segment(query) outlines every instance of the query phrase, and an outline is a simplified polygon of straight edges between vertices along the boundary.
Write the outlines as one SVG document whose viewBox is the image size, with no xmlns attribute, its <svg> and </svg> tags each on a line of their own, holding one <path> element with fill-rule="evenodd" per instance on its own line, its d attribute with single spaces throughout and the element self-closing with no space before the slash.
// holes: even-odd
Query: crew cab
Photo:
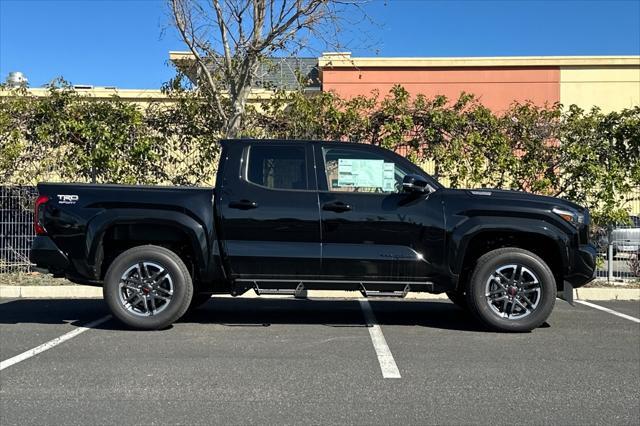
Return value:
<svg viewBox="0 0 640 426">
<path fill-rule="evenodd" d="M 588 283 L 594 278 L 596 250 L 588 241 L 590 216 L 587 209 L 565 200 L 514 191 L 447 189 L 420 168 L 396 153 L 368 144 L 337 142 L 266 140 L 224 140 L 214 188 L 39 183 L 34 218 L 36 235 L 31 252 L 31 262 L 51 273 L 80 284 L 102 286 L 105 299 L 115 317 L 134 328 L 155 329 L 166 327 L 215 294 L 240 295 L 251 289 L 258 294 L 288 294 L 301 297 L 309 290 L 357 290 L 365 296 L 404 296 L 409 292 L 446 293 L 453 302 L 468 310 L 491 329 L 506 331 L 529 331 L 541 325 L 551 313 L 558 293 L 571 301 L 572 289 Z"/>
</svg>

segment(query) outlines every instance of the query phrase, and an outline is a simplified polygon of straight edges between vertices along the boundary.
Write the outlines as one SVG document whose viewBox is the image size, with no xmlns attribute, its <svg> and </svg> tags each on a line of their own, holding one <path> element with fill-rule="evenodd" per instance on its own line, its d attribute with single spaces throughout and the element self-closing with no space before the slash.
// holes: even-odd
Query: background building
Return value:
<svg viewBox="0 0 640 426">
<path fill-rule="evenodd" d="M 345 98 L 361 95 L 370 95 L 375 89 L 383 96 L 396 84 L 401 85 L 412 94 L 423 94 L 429 97 L 444 95 L 451 99 L 457 99 L 461 92 L 473 93 L 486 106 L 497 112 L 506 110 L 512 102 L 531 101 L 539 106 L 550 105 L 559 102 L 565 105 L 575 104 L 585 109 L 597 106 L 606 112 L 640 105 L 640 56 L 547 56 L 513 57 L 405 58 L 353 57 L 349 52 L 331 52 L 316 58 L 274 58 L 261 66 L 256 86 L 263 90 L 276 89 L 292 90 L 302 88 L 307 91 L 332 91 Z M 194 80 L 193 65 L 190 52 L 169 52 L 170 60 Z"/>
<path fill-rule="evenodd" d="M 540 106 L 559 102 L 565 105 L 575 104 L 586 109 L 597 106 L 604 111 L 618 110 L 640 105 L 640 56 L 546 57 L 426 58 L 354 58 L 348 53 L 324 53 L 318 60 L 323 91 L 332 91 L 344 97 L 370 94 L 374 89 L 385 95 L 394 84 L 400 84 L 412 94 L 423 94 L 429 97 L 445 95 L 451 99 L 457 99 L 461 92 L 473 93 L 486 106 L 497 112 L 507 109 L 512 102 L 531 101 Z"/>
<path fill-rule="evenodd" d="M 607 112 L 640 105 L 640 56 L 575 56 L 440 58 L 402 58 L 352 57 L 349 52 L 324 53 L 320 58 L 275 58 L 261 65 L 249 102 L 257 102 L 268 97 L 276 90 L 331 91 L 346 98 L 362 95 L 369 96 L 375 89 L 383 96 L 397 83 L 414 95 L 423 94 L 429 97 L 444 95 L 451 99 L 457 99 L 461 92 L 473 93 L 486 106 L 497 112 L 506 110 L 511 103 L 530 101 L 540 106 L 549 105 L 559 102 L 566 106 L 575 104 L 586 110 L 596 106 Z M 153 101 L 166 102 L 172 101 L 158 90 L 119 89 L 112 87 L 79 86 L 74 86 L 78 92 L 92 98 L 103 99 L 118 95 L 122 100 L 143 104 Z M 187 52 L 169 52 L 169 59 L 194 82 L 195 76 L 191 54 Z M 30 93 L 36 96 L 47 96 L 47 89 L 31 88 Z M 7 91 L 0 91 L 0 96 L 7 95 Z"/>
</svg>

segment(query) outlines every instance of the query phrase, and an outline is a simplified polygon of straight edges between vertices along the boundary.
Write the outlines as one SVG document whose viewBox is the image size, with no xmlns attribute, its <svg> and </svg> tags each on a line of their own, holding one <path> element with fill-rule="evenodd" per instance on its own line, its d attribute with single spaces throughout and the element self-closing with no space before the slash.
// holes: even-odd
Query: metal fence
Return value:
<svg viewBox="0 0 640 426">
<path fill-rule="evenodd" d="M 33 221 L 33 206 L 37 191 L 34 186 L 0 186 L 0 273 L 31 272 L 32 265 L 29 261 L 29 251 L 34 238 Z"/>
<path fill-rule="evenodd" d="M 636 216 L 634 224 L 617 226 L 609 230 L 598 238 L 596 242 L 599 251 L 598 258 L 598 267 L 596 273 L 598 277 L 611 281 L 621 281 L 631 279 L 640 279 L 640 220 Z"/>
</svg>

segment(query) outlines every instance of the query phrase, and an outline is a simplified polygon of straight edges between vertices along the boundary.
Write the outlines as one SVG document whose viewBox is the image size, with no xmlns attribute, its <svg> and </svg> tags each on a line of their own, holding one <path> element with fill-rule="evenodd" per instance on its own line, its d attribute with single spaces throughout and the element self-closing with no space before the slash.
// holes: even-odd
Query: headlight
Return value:
<svg viewBox="0 0 640 426">
<path fill-rule="evenodd" d="M 585 222 L 585 217 L 584 215 L 573 210 L 557 208 L 553 208 L 552 211 L 566 221 L 577 227 Z"/>
</svg>

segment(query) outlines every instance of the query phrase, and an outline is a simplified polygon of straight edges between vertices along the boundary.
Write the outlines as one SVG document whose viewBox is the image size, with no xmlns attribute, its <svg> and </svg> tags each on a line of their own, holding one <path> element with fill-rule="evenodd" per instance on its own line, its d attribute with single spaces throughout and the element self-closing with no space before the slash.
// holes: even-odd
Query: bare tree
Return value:
<svg viewBox="0 0 640 426">
<path fill-rule="evenodd" d="M 368 0 L 168 0 L 172 13 L 173 23 L 192 55 L 197 74 L 197 86 L 207 93 L 213 107 L 226 123 L 225 136 L 231 138 L 239 136 L 249 97 L 261 61 L 276 55 L 291 55 L 309 47 L 310 43 L 338 46 L 337 42 L 340 27 L 345 19 L 354 19 L 357 14 L 365 17 L 361 6 Z"/>
</svg>

